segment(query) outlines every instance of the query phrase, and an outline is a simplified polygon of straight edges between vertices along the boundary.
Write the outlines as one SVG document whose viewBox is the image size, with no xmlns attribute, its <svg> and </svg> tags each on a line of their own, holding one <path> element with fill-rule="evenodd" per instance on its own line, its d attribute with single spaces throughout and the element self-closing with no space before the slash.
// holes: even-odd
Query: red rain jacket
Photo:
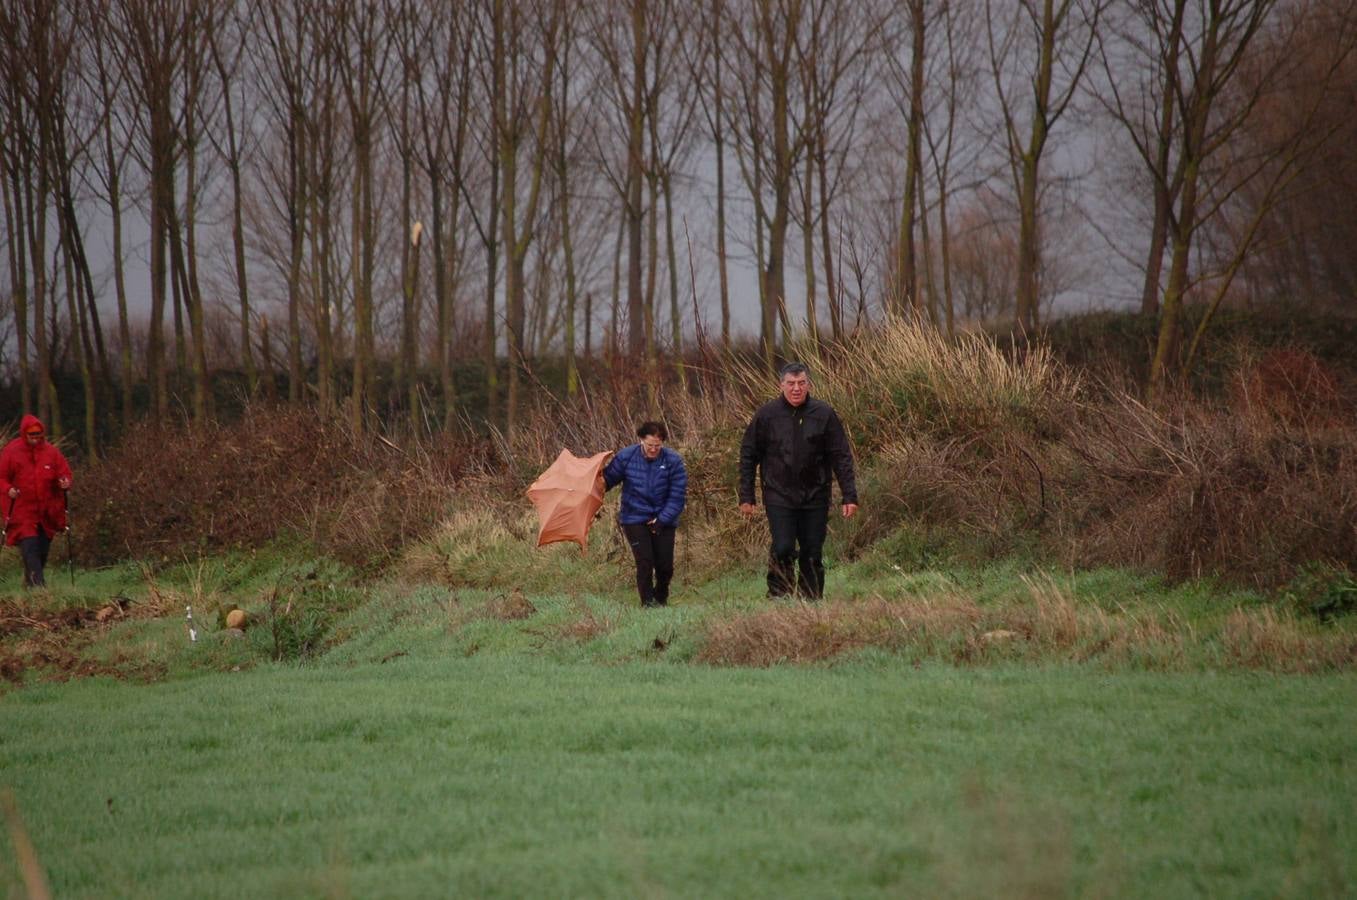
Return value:
<svg viewBox="0 0 1357 900">
<path fill-rule="evenodd" d="M 6 543 L 13 546 L 20 539 L 37 536 L 40 525 L 49 537 L 65 529 L 66 521 L 64 493 L 57 483 L 58 478 L 70 478 L 72 473 L 68 463 L 61 452 L 44 438 L 35 446 L 30 447 L 22 435 L 34 426 L 43 427 L 39 418 L 26 414 L 21 421 L 20 436 L 10 441 L 0 453 L 0 510 L 8 513 Z M 12 501 L 8 494 L 11 488 L 19 489 L 19 496 Z"/>
</svg>

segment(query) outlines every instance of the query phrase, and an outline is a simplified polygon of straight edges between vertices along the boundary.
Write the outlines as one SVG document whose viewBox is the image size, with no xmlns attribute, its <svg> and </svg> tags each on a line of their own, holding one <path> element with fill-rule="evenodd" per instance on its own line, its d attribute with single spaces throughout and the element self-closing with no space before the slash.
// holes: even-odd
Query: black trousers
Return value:
<svg viewBox="0 0 1357 900">
<path fill-rule="evenodd" d="M 639 597 L 643 606 L 648 607 L 666 605 L 674 568 L 675 526 L 636 524 L 623 524 L 622 529 L 633 552 L 636 568 L 636 582 Z"/>
<path fill-rule="evenodd" d="M 767 584 L 769 597 L 781 597 L 796 591 L 805 598 L 815 600 L 823 596 L 825 573 L 822 557 L 822 550 L 827 534 L 828 506 L 805 509 L 765 506 L 771 534 L 771 546 Z"/>
<path fill-rule="evenodd" d="M 49 553 L 51 542 L 51 538 L 43 532 L 40 527 L 37 536 L 20 539 L 17 544 L 24 566 L 24 587 L 45 587 L 44 569 Z"/>
</svg>

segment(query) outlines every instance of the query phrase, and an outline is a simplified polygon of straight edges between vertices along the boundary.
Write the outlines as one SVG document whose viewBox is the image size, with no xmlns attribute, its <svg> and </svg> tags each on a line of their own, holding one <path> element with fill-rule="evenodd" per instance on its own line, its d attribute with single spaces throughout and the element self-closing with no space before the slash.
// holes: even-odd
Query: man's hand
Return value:
<svg viewBox="0 0 1357 900">
<path fill-rule="evenodd" d="M 59 488 L 63 490 L 69 490 L 73 481 L 68 477 L 60 477 L 57 481 Z"/>
<path fill-rule="evenodd" d="M 752 518 L 755 512 L 755 505 L 751 503 L 742 503 L 738 505 L 740 513 L 747 519 Z"/>
<path fill-rule="evenodd" d="M 854 503 L 844 503 L 841 508 L 842 516 L 845 518 L 850 518 L 858 511 L 858 504 Z"/>
<path fill-rule="evenodd" d="M 12 499 L 18 498 L 20 492 L 17 488 L 11 487 L 8 492 L 8 496 Z"/>
</svg>

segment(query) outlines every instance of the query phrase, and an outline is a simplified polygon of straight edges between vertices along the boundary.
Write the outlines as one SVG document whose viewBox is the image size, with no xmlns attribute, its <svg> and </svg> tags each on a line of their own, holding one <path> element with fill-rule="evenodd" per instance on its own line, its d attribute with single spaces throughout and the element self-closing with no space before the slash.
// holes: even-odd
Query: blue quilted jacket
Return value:
<svg viewBox="0 0 1357 900">
<path fill-rule="evenodd" d="M 610 489 L 621 482 L 623 486 L 619 522 L 623 524 L 644 524 L 655 518 L 661 525 L 676 526 L 686 503 L 687 473 L 681 458 L 678 453 L 667 447 L 662 448 L 656 460 L 647 460 L 639 444 L 633 444 L 618 452 L 605 468 L 603 473 L 606 485 Z"/>
</svg>

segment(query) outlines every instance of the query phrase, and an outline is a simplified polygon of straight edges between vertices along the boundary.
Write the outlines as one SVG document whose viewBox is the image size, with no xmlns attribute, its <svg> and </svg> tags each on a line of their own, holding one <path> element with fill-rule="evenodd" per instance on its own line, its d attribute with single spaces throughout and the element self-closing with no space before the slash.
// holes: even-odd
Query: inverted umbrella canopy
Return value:
<svg viewBox="0 0 1357 900">
<path fill-rule="evenodd" d="M 557 458 L 525 492 L 537 509 L 540 524 L 537 546 L 564 541 L 577 542 L 583 553 L 587 547 L 587 534 L 596 514 L 603 502 L 603 490 L 598 477 L 613 451 L 604 451 L 587 458 L 577 457 L 563 449 Z"/>
</svg>

